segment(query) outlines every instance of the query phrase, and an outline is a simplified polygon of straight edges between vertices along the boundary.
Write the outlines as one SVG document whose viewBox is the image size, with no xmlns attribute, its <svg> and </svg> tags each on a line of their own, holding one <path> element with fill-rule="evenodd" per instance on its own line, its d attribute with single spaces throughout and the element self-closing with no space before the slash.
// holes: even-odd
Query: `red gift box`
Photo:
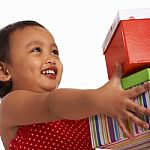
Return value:
<svg viewBox="0 0 150 150">
<path fill-rule="evenodd" d="M 108 74 L 108 76 L 110 79 L 115 69 L 116 63 L 117 62 L 122 64 L 123 68 L 123 76 L 126 76 L 145 68 L 150 67 L 150 9 L 142 9 L 138 10 L 125 10 L 122 12 L 119 11 L 117 16 L 109 31 L 107 36 L 103 45 L 103 47 L 106 63 Z M 126 20 L 121 18 L 121 13 L 124 13 L 127 12 L 129 13 L 126 13 L 127 18 Z M 140 17 L 138 17 L 134 14 L 140 14 Z M 149 13 L 149 18 L 145 15 Z M 146 17 L 148 18 L 144 18 L 144 14 Z"/>
</svg>

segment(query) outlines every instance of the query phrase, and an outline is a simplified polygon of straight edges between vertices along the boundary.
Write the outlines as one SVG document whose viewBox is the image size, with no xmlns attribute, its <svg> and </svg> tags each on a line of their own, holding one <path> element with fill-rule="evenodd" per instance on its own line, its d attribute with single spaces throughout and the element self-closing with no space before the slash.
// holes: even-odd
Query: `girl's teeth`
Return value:
<svg viewBox="0 0 150 150">
<path fill-rule="evenodd" d="M 42 70 L 42 74 L 46 74 L 46 73 L 45 69 L 43 72 Z"/>
<path fill-rule="evenodd" d="M 46 70 L 46 74 L 50 73 L 50 71 L 48 70 Z"/>
<path fill-rule="evenodd" d="M 41 73 L 46 74 L 54 74 L 56 73 L 52 70 L 45 70 Z"/>
</svg>

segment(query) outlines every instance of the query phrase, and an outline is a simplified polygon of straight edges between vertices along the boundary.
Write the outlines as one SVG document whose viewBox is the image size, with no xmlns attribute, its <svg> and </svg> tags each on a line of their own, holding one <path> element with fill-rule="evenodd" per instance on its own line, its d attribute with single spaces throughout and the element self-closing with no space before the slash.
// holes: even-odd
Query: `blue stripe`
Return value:
<svg viewBox="0 0 150 150">
<path fill-rule="evenodd" d="M 148 106 L 147 105 L 145 93 L 142 93 L 142 97 L 144 106 L 145 107 L 147 108 Z M 150 124 L 149 119 L 149 117 L 147 116 L 145 116 L 146 120 L 146 122 Z M 150 126 L 148 129 L 150 130 Z"/>
<path fill-rule="evenodd" d="M 115 132 L 116 140 L 120 140 L 119 139 L 118 127 L 117 122 L 114 118 L 114 124 Z"/>
<path fill-rule="evenodd" d="M 99 145 L 103 145 L 101 143 L 100 137 L 99 126 L 98 120 L 98 116 L 96 114 L 95 119 L 96 130 L 98 142 Z"/>
<path fill-rule="evenodd" d="M 143 103 L 145 108 L 146 107 L 147 109 L 147 104 L 146 100 L 145 93 L 142 93 Z"/>
</svg>

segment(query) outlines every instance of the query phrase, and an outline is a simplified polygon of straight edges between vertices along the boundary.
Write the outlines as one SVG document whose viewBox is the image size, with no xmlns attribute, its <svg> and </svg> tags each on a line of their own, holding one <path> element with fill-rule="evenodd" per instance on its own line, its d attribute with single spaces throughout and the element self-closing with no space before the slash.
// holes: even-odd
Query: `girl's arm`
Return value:
<svg viewBox="0 0 150 150">
<path fill-rule="evenodd" d="M 98 89 L 80 90 L 82 89 L 57 89 L 52 91 L 48 93 L 37 93 L 29 91 L 20 90 L 9 93 L 3 100 L 2 103 L 1 112 L 3 117 L 1 118 L 3 123 L 8 125 L 15 126 L 31 124 L 57 120 L 62 119 L 79 119 L 83 118 L 97 114 L 102 113 L 109 115 L 111 117 L 116 118 L 120 126 L 123 131 L 128 137 L 132 137 L 131 136 L 126 127 L 124 123 L 124 119 L 129 119 L 138 125 L 143 127 L 147 127 L 146 123 L 134 115 L 131 111 L 141 114 L 150 115 L 150 110 L 143 107 L 135 103 L 134 102 L 133 98 L 146 91 L 150 89 L 150 84 L 148 83 L 142 86 L 137 87 L 129 90 L 123 90 L 120 85 L 121 73 L 120 69 L 118 66 L 114 75 L 110 81 L 100 88 Z"/>
</svg>

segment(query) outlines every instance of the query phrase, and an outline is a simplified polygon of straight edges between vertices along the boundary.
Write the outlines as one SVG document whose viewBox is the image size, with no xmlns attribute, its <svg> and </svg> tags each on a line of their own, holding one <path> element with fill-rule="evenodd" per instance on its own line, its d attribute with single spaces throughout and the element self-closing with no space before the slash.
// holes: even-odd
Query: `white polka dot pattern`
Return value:
<svg viewBox="0 0 150 150">
<path fill-rule="evenodd" d="M 37 124 L 20 127 L 17 133 L 17 135 L 15 139 L 11 141 L 9 150 L 93 150 L 91 146 L 91 142 L 90 135 L 88 119 L 83 119 L 81 120 L 64 120 L 51 122 L 47 123 Z"/>
</svg>

